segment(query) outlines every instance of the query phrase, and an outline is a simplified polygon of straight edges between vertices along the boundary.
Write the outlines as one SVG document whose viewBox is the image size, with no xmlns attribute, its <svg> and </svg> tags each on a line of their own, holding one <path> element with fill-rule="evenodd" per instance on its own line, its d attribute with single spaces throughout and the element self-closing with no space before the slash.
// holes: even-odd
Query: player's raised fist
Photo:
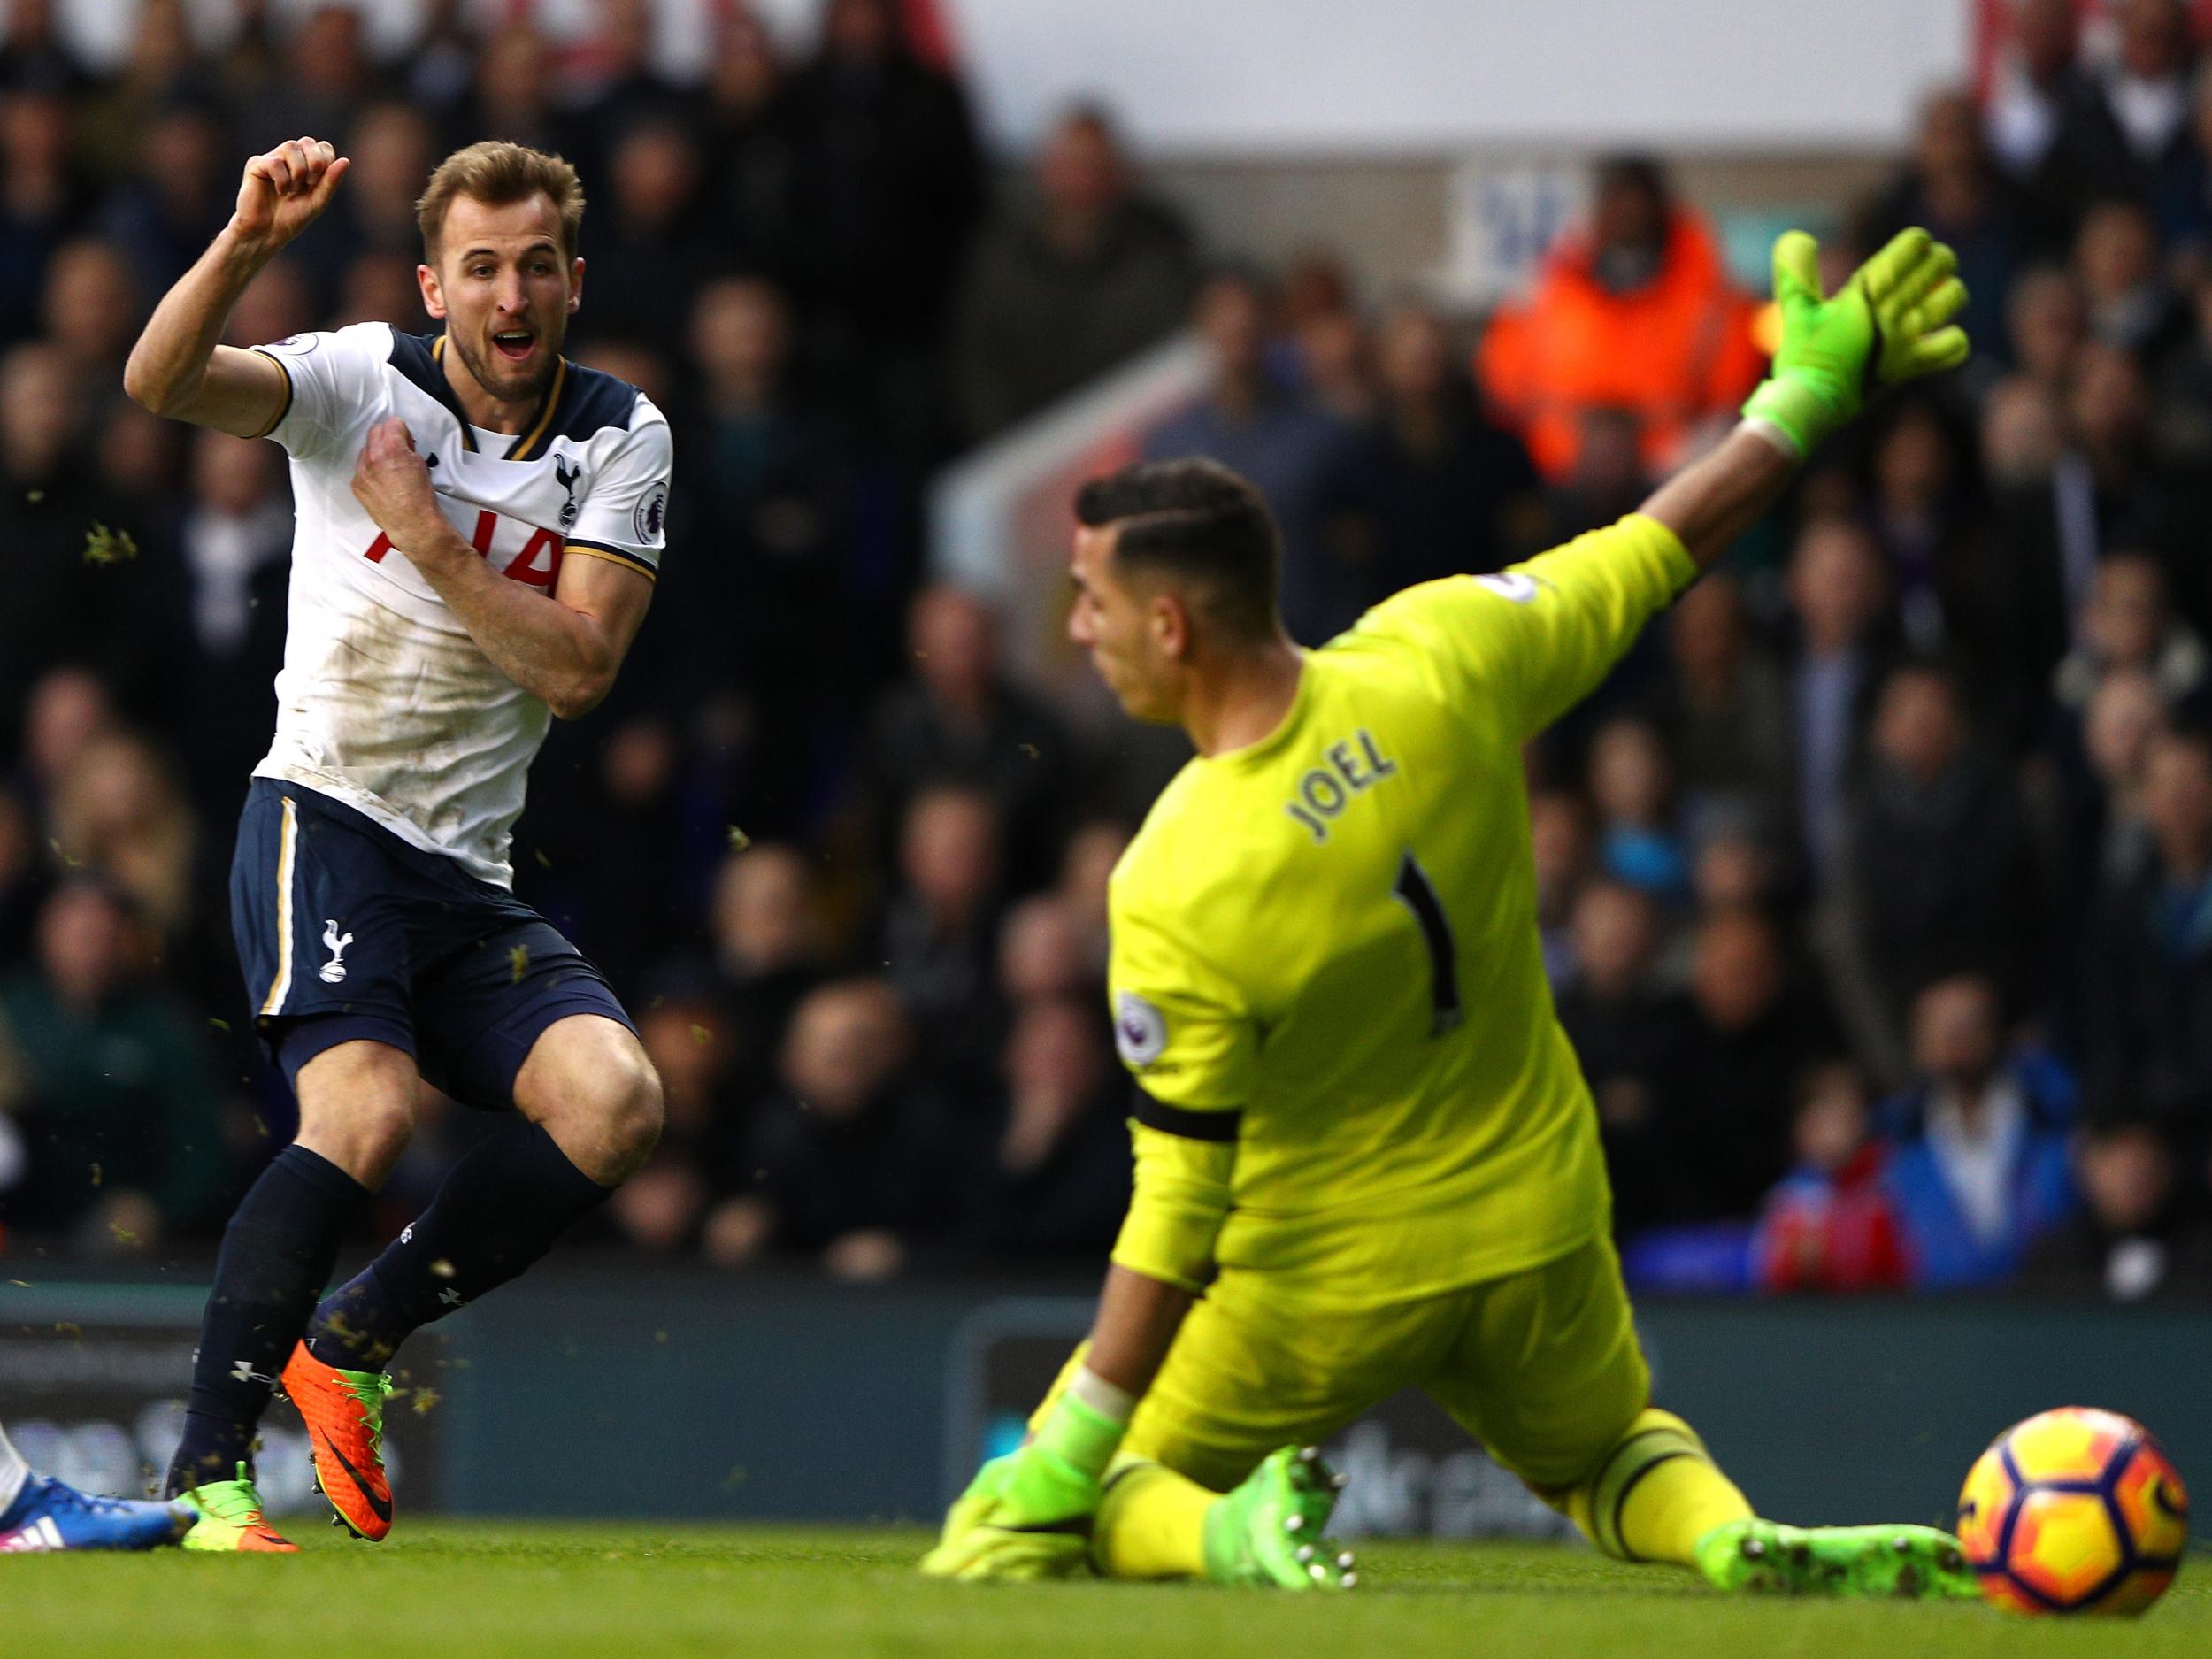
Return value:
<svg viewBox="0 0 2212 1659">
<path fill-rule="evenodd" d="M 246 163 L 232 224 L 238 235 L 273 248 L 286 244 L 323 212 L 349 164 L 349 159 L 337 156 L 332 143 L 304 135 L 251 158 Z"/>
</svg>

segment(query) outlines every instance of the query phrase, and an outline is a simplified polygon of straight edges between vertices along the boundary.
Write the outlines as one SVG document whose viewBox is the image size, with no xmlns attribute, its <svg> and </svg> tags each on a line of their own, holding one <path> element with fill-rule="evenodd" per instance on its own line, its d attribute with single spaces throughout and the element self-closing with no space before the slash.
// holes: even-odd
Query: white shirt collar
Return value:
<svg viewBox="0 0 2212 1659">
<path fill-rule="evenodd" d="M 2028 1106 L 2016 1081 L 2001 1073 L 1985 1090 L 1978 1112 L 1970 1118 L 1961 1095 L 1948 1086 L 1939 1087 L 1932 1094 L 1927 1112 L 1926 1133 L 1930 1149 L 1974 1237 L 1984 1245 L 1995 1243 L 2008 1232 L 2012 1206 L 2012 1171 L 2027 1130 Z"/>
</svg>

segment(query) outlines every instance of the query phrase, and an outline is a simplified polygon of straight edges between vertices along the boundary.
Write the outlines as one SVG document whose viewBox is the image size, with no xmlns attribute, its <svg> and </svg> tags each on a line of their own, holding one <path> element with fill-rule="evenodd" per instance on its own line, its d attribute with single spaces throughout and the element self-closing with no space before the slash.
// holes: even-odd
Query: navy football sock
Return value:
<svg viewBox="0 0 2212 1659">
<path fill-rule="evenodd" d="M 259 1418 L 330 1275 L 342 1231 L 369 1191 L 321 1156 L 296 1144 L 288 1147 L 267 1166 L 237 1208 L 224 1235 L 196 1357 L 183 1439 L 168 1471 L 167 1491 L 173 1494 L 204 1482 L 234 1479 L 237 1463 L 249 1463 Z"/>
<path fill-rule="evenodd" d="M 326 1363 L 357 1370 L 381 1369 L 409 1334 L 520 1275 L 549 1251 L 560 1234 L 609 1197 L 611 1192 L 577 1169 L 541 1126 L 518 1118 L 472 1148 L 454 1166 L 431 1204 L 366 1270 L 324 1299 L 311 1320 L 309 1350 Z"/>
</svg>

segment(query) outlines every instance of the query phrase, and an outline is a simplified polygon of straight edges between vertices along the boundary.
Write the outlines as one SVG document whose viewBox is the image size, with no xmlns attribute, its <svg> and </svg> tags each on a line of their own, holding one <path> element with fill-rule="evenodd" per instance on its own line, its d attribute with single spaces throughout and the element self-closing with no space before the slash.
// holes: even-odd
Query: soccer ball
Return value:
<svg viewBox="0 0 2212 1659">
<path fill-rule="evenodd" d="M 2140 1614 L 2162 1594 L 2174 1577 L 2188 1532 L 2185 1488 L 2170 1462 L 2143 1426 L 2123 1415 L 2070 1406 L 2033 1416 L 2002 1433 L 1971 1467 L 1959 1501 L 1959 1538 L 1986 1599 L 2001 1608 L 2021 1613 Z"/>
</svg>

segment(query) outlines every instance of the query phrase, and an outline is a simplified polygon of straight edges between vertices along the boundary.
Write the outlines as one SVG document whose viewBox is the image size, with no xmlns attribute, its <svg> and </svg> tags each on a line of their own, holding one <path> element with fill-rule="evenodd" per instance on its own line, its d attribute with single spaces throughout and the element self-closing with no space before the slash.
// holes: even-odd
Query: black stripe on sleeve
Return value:
<svg viewBox="0 0 2212 1659">
<path fill-rule="evenodd" d="M 250 348 L 252 353 L 262 357 L 276 365 L 284 378 L 284 396 L 277 414 L 260 431 L 253 435 L 257 440 L 268 438 L 290 413 L 295 398 L 295 382 L 286 364 L 272 353 L 258 348 Z"/>
<path fill-rule="evenodd" d="M 1220 1143 L 1233 1142 L 1238 1139 L 1242 1113 L 1240 1110 L 1192 1110 L 1164 1104 L 1140 1087 L 1134 1090 L 1133 1115 L 1137 1122 L 1160 1132 L 1194 1141 Z"/>
</svg>

